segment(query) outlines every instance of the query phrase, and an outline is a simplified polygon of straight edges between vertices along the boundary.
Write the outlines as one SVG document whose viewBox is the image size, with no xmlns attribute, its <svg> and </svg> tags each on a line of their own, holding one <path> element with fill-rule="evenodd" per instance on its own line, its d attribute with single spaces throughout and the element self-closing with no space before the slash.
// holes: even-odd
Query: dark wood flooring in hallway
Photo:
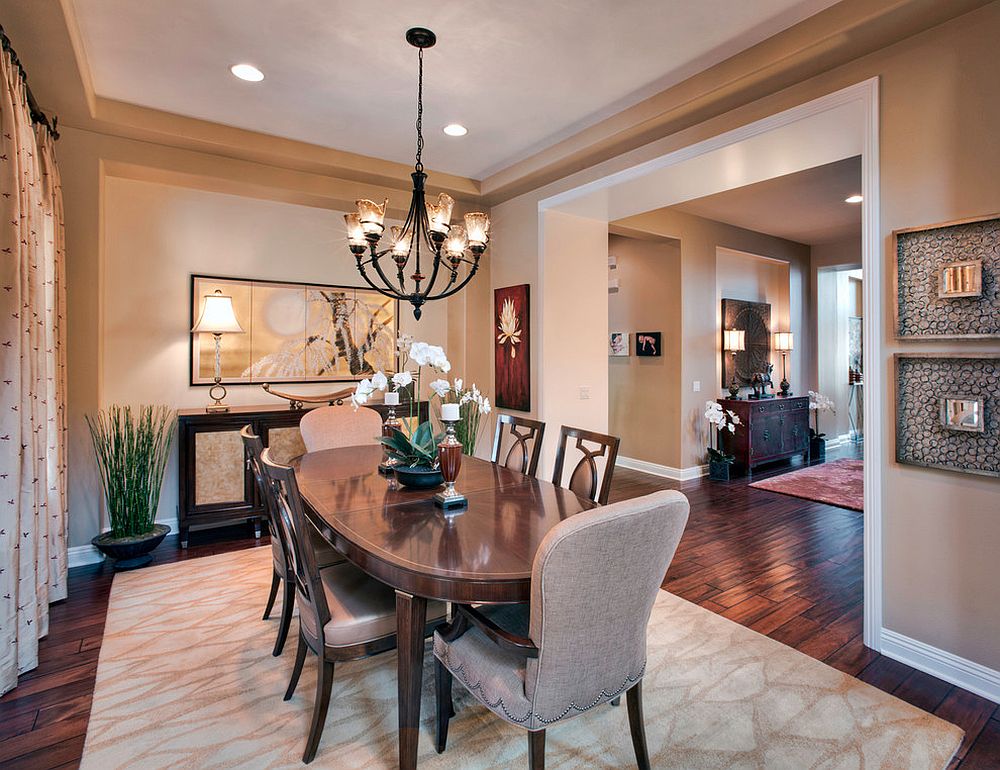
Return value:
<svg viewBox="0 0 1000 770">
<path fill-rule="evenodd" d="M 864 648 L 861 640 L 863 583 L 862 566 L 863 514 L 748 487 L 745 478 L 717 484 L 704 479 L 681 484 L 619 467 L 614 478 L 612 502 L 667 488 L 679 488 L 690 498 L 692 509 L 689 524 L 663 586 L 671 592 L 767 635 L 961 726 L 967 736 L 950 767 L 965 770 L 1000 768 L 1000 712 L 994 703 Z M 69 599 L 51 607 L 50 636 L 41 644 L 39 668 L 23 676 L 18 687 L 0 700 L 0 766 L 7 768 L 77 767 L 81 756 L 91 702 L 112 576 L 107 567 L 96 565 L 71 570 Z M 247 528 L 196 533 L 188 550 L 179 549 L 176 536 L 167 539 L 156 553 L 157 564 L 261 545 Z M 767 472 L 786 472 L 788 465 L 779 465 Z"/>
</svg>

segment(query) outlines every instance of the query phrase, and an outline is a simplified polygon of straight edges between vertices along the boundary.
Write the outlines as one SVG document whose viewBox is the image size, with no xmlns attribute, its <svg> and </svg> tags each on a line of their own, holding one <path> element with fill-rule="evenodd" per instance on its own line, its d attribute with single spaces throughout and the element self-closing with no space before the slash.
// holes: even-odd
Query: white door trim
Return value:
<svg viewBox="0 0 1000 770">
<path fill-rule="evenodd" d="M 862 156 L 862 206 L 863 336 L 864 340 L 863 365 L 865 381 L 864 416 L 865 435 L 864 490 L 864 600 L 863 638 L 865 645 L 878 651 L 882 649 L 883 601 L 883 558 L 882 525 L 883 497 L 882 478 L 885 467 L 884 428 L 885 400 L 883 346 L 883 283 L 880 208 L 879 99 L 879 79 L 873 78 L 855 86 L 865 106 L 864 150 Z"/>
</svg>

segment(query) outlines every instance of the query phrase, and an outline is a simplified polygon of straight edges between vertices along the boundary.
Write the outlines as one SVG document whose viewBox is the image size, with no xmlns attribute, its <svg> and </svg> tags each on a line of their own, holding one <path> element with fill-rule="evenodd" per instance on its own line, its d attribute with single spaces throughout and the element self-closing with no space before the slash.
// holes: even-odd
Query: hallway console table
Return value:
<svg viewBox="0 0 1000 770">
<path fill-rule="evenodd" d="M 801 454 L 809 464 L 809 396 L 791 396 L 757 400 L 719 398 L 720 405 L 738 415 L 741 423 L 734 434 L 723 433 L 723 445 L 726 452 L 735 456 L 735 465 L 749 474 L 756 466 Z"/>
<path fill-rule="evenodd" d="M 259 538 L 265 513 L 263 501 L 259 497 L 239 433 L 249 423 L 280 462 L 287 462 L 306 451 L 297 426 L 307 409 L 291 409 L 285 404 L 234 406 L 227 412 L 206 412 L 204 408 L 178 410 L 179 482 L 178 513 L 181 547 L 187 547 L 190 531 L 247 522 L 253 524 L 255 535 Z M 375 409 L 385 418 L 388 409 L 380 403 L 364 407 Z M 397 414 L 405 419 L 409 407 L 405 403 L 397 408 Z M 421 419 L 426 419 L 428 403 L 424 400 L 420 405 Z"/>
</svg>

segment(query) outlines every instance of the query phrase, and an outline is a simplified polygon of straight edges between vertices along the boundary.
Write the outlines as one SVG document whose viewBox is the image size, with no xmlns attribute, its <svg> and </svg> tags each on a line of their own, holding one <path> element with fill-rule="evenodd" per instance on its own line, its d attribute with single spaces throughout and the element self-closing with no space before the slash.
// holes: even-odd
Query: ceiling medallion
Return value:
<svg viewBox="0 0 1000 770">
<path fill-rule="evenodd" d="M 446 298 L 460 291 L 475 275 L 489 240 L 489 217 L 484 213 L 466 213 L 463 225 L 450 222 L 455 201 L 446 193 L 441 193 L 435 202 L 425 202 L 425 175 L 421 158 L 424 142 L 422 130 L 423 51 L 436 43 L 436 36 L 429 29 L 413 28 L 406 32 L 406 41 L 418 49 L 418 92 L 416 130 L 417 136 L 412 197 L 407 217 L 402 227 L 392 226 L 390 247 L 380 251 L 378 245 L 384 232 L 384 219 L 389 200 L 385 199 L 381 205 L 371 200 L 358 200 L 356 213 L 345 215 L 350 252 L 355 255 L 359 272 L 368 285 L 388 297 L 409 302 L 413 305 L 415 318 L 419 319 L 425 302 Z M 412 271 L 407 280 L 406 271 L 412 267 Z M 380 261 L 387 256 L 391 257 L 384 264 Z"/>
</svg>

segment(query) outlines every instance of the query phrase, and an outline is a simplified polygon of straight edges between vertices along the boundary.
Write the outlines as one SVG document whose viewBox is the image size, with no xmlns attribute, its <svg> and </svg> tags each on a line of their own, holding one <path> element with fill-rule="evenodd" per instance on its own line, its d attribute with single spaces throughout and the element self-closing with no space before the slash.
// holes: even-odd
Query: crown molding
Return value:
<svg viewBox="0 0 1000 770">
<path fill-rule="evenodd" d="M 929 0 L 845 0 L 750 48 L 588 128 L 482 180 L 481 189 L 485 204 L 492 206 L 691 127 L 884 48 L 985 5 L 993 0 L 952 0 L 946 4 Z"/>
</svg>

